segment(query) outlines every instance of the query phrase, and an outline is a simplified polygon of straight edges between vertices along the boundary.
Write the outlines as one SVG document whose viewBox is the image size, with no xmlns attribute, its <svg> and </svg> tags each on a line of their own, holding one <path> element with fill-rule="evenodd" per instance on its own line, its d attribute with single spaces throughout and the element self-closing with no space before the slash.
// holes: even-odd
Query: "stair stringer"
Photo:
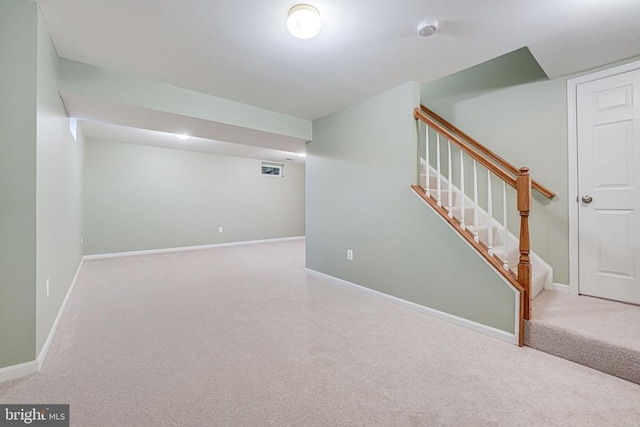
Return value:
<svg viewBox="0 0 640 427">
<path fill-rule="evenodd" d="M 532 274 L 530 299 L 534 299 L 541 291 L 553 283 L 553 268 L 532 250 L 530 253 L 530 261 L 532 268 Z M 519 238 L 512 233 L 508 231 L 508 261 L 509 269 L 514 275 L 517 271 L 517 265 L 519 257 Z M 502 224 L 494 218 L 492 218 L 491 225 L 493 236 L 493 245 L 495 253 L 502 259 L 502 254 L 501 250 L 504 246 L 504 231 L 496 232 L 504 229 Z M 482 207 L 478 206 L 478 221 L 479 227 L 486 227 L 488 214 Z M 419 185 L 426 190 L 425 159 L 420 158 L 420 180 Z M 453 198 L 452 208 L 461 208 L 459 197 L 461 190 L 452 184 L 453 194 Z M 475 203 L 469 196 L 465 194 L 465 211 L 474 209 Z M 449 183 L 446 177 L 440 174 L 441 186 L 441 191 L 448 191 L 449 187 Z M 429 173 L 430 180 L 437 180 L 437 170 L 429 165 L 430 175 Z M 487 239 L 483 232 L 480 241 L 486 245 Z M 430 183 L 430 190 L 432 197 L 436 190 Z M 470 224 L 466 224 L 471 231 L 473 228 Z"/>
<path fill-rule="evenodd" d="M 512 333 L 485 325 L 477 329 L 473 329 L 485 334 L 522 347 L 524 343 L 524 320 L 522 317 L 522 312 L 524 305 L 524 293 L 522 287 L 512 278 L 513 284 L 498 271 L 499 267 L 490 263 L 485 257 L 480 256 L 483 262 L 495 271 L 496 275 L 503 281 L 513 293 L 514 303 L 514 333 Z M 478 253 L 476 248 L 474 248 L 473 243 L 469 242 L 436 208 L 426 201 L 416 188 L 418 186 L 412 186 L 413 193 L 441 220 L 449 227 L 451 231 L 463 241 L 474 252 Z"/>
</svg>

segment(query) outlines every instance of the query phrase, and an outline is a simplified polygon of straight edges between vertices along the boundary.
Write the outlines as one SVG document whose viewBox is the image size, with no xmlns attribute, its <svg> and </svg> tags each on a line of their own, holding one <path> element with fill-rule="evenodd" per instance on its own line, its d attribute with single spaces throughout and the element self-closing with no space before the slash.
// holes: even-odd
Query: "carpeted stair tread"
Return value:
<svg viewBox="0 0 640 427">
<path fill-rule="evenodd" d="M 620 346 L 610 342 L 584 335 L 559 327 L 537 322 L 533 321 L 525 321 L 525 345 L 530 347 L 577 363 L 640 385 L 640 352 L 632 348 Z"/>
<path fill-rule="evenodd" d="M 525 324 L 525 345 L 572 361 L 635 383 L 640 384 L 640 330 L 637 326 L 640 322 L 640 307 L 622 303 L 584 296 L 571 295 L 548 291 L 544 291 L 532 303 L 533 310 L 532 319 Z"/>
</svg>

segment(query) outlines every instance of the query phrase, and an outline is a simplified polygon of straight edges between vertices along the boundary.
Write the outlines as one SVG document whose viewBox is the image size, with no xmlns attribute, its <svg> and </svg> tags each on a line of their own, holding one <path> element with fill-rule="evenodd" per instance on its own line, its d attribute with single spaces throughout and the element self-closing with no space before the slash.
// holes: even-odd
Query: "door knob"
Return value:
<svg viewBox="0 0 640 427">
<path fill-rule="evenodd" d="M 581 199 L 583 203 L 588 204 L 592 202 L 593 200 L 592 196 L 586 195 L 581 198 Z"/>
</svg>

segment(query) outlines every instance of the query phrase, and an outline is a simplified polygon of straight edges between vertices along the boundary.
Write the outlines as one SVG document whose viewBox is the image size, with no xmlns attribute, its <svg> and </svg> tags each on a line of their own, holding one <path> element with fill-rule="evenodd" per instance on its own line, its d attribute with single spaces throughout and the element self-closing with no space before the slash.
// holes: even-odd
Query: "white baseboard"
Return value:
<svg viewBox="0 0 640 427">
<path fill-rule="evenodd" d="M 338 286 L 351 289 L 380 298 L 429 315 L 436 318 L 473 331 L 516 345 L 518 345 L 518 339 L 516 334 L 506 332 L 499 329 L 466 319 L 409 301 L 393 296 L 350 282 L 307 268 L 306 272 L 311 275 L 324 279 Z"/>
<path fill-rule="evenodd" d="M 16 365 L 14 365 L 0 369 L 0 383 L 18 378 L 32 374 L 38 372 L 39 368 L 39 365 L 37 360 L 32 361 Z"/>
<path fill-rule="evenodd" d="M 0 383 L 35 373 L 41 369 L 50 348 L 67 305 L 78 278 L 80 272 L 84 262 L 84 257 L 78 266 L 74 277 L 61 306 L 47 338 L 36 360 L 20 364 L 7 367 L 0 369 Z"/>
<path fill-rule="evenodd" d="M 548 291 L 553 291 L 561 293 L 568 294 L 570 293 L 570 286 L 565 284 L 555 283 L 552 283 L 545 285 L 545 289 L 550 290 Z"/>
<path fill-rule="evenodd" d="M 305 238 L 305 236 L 297 236 L 295 237 L 279 238 L 259 240 L 244 241 L 202 245 L 195 246 L 168 248 L 161 249 L 145 250 L 124 252 L 88 255 L 83 258 L 86 260 L 90 260 L 112 258 L 129 256 L 144 255 L 167 253 L 176 252 L 198 250 L 215 248 L 253 244 L 268 243 L 281 242 L 295 240 L 301 240 Z"/>
<path fill-rule="evenodd" d="M 39 369 L 41 369 L 45 359 L 47 355 L 56 333 L 60 322 L 68 304 L 71 295 L 74 288 L 80 272 L 84 262 L 84 257 L 80 262 L 74 277 L 61 306 L 52 326 L 49 334 L 37 358 Z"/>
</svg>

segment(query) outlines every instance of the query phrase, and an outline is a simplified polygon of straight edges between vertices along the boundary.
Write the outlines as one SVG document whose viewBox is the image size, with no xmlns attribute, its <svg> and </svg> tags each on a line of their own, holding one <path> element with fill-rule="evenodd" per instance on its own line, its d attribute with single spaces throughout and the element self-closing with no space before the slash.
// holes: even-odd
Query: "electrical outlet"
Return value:
<svg viewBox="0 0 640 427">
<path fill-rule="evenodd" d="M 50 280 L 48 277 L 46 280 L 46 296 L 49 297 L 50 293 Z"/>
<path fill-rule="evenodd" d="M 219 227 L 218 229 L 219 233 L 222 233 L 223 231 L 223 227 Z"/>
<path fill-rule="evenodd" d="M 353 251 L 351 249 L 347 249 L 347 260 L 352 261 L 353 259 Z"/>
</svg>

